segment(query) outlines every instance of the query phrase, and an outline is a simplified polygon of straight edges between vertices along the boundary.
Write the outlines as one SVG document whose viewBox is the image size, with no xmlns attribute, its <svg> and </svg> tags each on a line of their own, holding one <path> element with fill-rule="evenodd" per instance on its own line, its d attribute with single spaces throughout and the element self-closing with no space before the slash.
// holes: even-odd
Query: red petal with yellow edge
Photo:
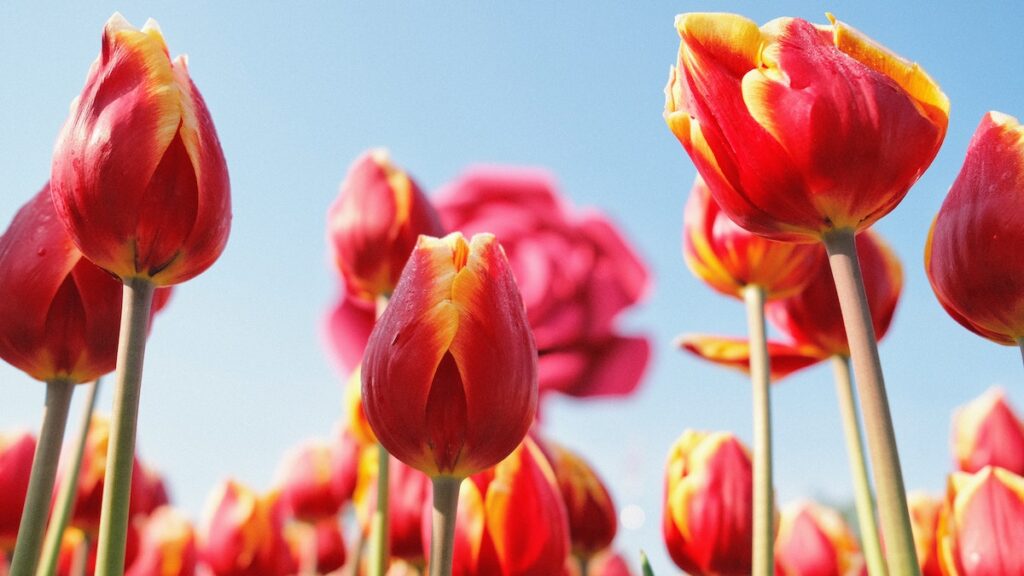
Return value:
<svg viewBox="0 0 1024 576">
<path fill-rule="evenodd" d="M 981 396 L 956 410 L 952 419 L 952 450 L 957 468 L 965 472 L 976 472 L 988 465 L 1004 468 L 1016 474 L 1024 474 L 1024 426 L 1007 401 L 1003 390 L 994 387 Z"/>
<path fill-rule="evenodd" d="M 750 351 L 748 339 L 696 334 L 684 335 L 677 339 L 677 345 L 684 350 L 705 360 L 749 374 Z M 820 362 L 829 357 L 827 353 L 810 346 L 795 345 L 777 341 L 768 341 L 768 350 L 772 382 L 776 382 L 795 372 Z"/>
<path fill-rule="evenodd" d="M 1024 478 L 1000 468 L 987 467 L 972 475 L 958 473 L 951 476 L 949 492 L 950 512 L 940 523 L 940 539 L 944 548 L 942 560 L 944 572 L 964 576 L 981 576 L 1024 573 L 1024 558 L 1019 553 L 1019 545 L 1024 539 Z"/>
</svg>

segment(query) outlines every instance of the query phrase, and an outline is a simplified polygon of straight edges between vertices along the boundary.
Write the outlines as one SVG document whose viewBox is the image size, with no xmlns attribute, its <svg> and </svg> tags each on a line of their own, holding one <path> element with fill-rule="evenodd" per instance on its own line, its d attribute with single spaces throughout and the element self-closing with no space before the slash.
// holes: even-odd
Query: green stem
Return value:
<svg viewBox="0 0 1024 576">
<path fill-rule="evenodd" d="M 856 250 L 854 231 L 849 229 L 831 231 L 822 237 L 828 253 L 850 348 L 858 394 L 862 404 L 867 440 L 877 488 L 882 531 L 885 535 L 888 566 L 891 576 L 918 576 L 920 572 L 916 557 L 899 458 L 877 345 Z"/>
<path fill-rule="evenodd" d="M 454 545 L 454 535 L 459 493 L 462 478 L 442 477 L 433 477 L 433 502 L 431 548 L 431 552 L 429 560 L 429 575 L 434 576 L 452 576 Z"/>
<path fill-rule="evenodd" d="M 763 289 L 755 285 L 749 285 L 743 291 L 748 323 L 750 358 L 750 373 L 752 386 L 754 450 L 753 461 L 753 503 L 754 507 L 753 534 L 753 557 L 752 574 L 756 576 L 771 576 L 774 572 L 774 560 L 773 556 L 774 530 L 770 396 L 770 370 L 766 336 L 764 306 L 765 296 Z"/>
<path fill-rule="evenodd" d="M 389 554 L 389 454 L 382 445 L 377 443 L 378 457 L 378 464 L 376 506 L 372 519 L 371 528 L 370 553 L 370 576 L 383 576 L 387 573 Z"/>
<path fill-rule="evenodd" d="M 133 278 L 125 281 L 124 286 L 112 419 L 109 442 L 110 449 L 105 470 L 105 482 L 102 501 L 95 576 L 120 576 L 124 574 L 126 540 L 129 521 L 129 502 L 146 340 L 154 287 L 147 279 Z"/>
<path fill-rule="evenodd" d="M 881 547 L 876 523 L 874 498 L 869 480 L 867 465 L 862 439 L 862 434 L 856 406 L 850 371 L 849 358 L 837 355 L 832 358 L 837 392 L 855 495 L 855 504 L 863 551 L 870 576 L 887 576 L 887 571 Z"/>
<path fill-rule="evenodd" d="M 68 462 L 68 467 L 62 481 L 61 490 L 58 496 L 50 525 L 47 530 L 40 564 L 36 572 L 36 576 L 53 576 L 56 572 L 62 539 L 75 505 L 79 473 L 88 435 L 91 419 L 100 385 L 100 379 L 88 384 L 88 395 L 72 453 Z"/>
<path fill-rule="evenodd" d="M 24 505 L 10 571 L 10 576 L 30 576 L 34 574 L 37 566 L 51 502 L 52 492 L 74 384 L 67 379 L 55 379 L 46 383 L 47 388 L 42 423 L 30 474 L 29 486 Z"/>
</svg>

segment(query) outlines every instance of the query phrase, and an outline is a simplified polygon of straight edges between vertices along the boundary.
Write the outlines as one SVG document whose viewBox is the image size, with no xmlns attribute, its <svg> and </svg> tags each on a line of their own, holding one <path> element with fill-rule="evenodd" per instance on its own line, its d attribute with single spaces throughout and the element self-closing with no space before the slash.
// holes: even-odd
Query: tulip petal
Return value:
<svg viewBox="0 0 1024 576">
<path fill-rule="evenodd" d="M 749 374 L 750 352 L 748 339 L 698 334 L 688 334 L 678 338 L 676 342 L 677 346 L 694 355 L 708 361 Z M 776 382 L 795 372 L 818 363 L 829 357 L 828 353 L 806 345 L 796 345 L 778 341 L 768 341 L 768 350 L 772 382 Z"/>
</svg>

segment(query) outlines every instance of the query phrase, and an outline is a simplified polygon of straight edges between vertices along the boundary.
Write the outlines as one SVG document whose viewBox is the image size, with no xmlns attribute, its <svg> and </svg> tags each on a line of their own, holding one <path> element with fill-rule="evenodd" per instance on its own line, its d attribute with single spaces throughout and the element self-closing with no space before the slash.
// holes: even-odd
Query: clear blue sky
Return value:
<svg viewBox="0 0 1024 576">
<path fill-rule="evenodd" d="M 325 213 L 350 162 L 366 147 L 382 145 L 428 189 L 435 189 L 473 162 L 540 165 L 553 171 L 575 204 L 599 207 L 615 217 L 652 267 L 656 283 L 653 296 L 624 323 L 654 337 L 655 360 L 640 394 L 627 401 L 556 401 L 548 411 L 547 433 L 584 453 L 608 480 L 619 505 L 639 505 L 647 514 L 641 529 L 621 531 L 618 545 L 634 559 L 638 548 L 648 549 L 660 574 L 672 573 L 659 536 L 663 460 L 670 444 L 687 427 L 731 430 L 750 441 L 750 392 L 745 377 L 686 358 L 670 346 L 674 335 L 688 330 L 744 334 L 743 307 L 707 289 L 687 272 L 679 255 L 681 212 L 695 169 L 661 119 L 664 83 L 679 46 L 672 17 L 684 11 L 735 11 L 761 22 L 786 14 L 823 22 L 826 9 L 927 69 L 953 101 L 949 133 L 934 164 L 899 207 L 878 225 L 904 262 L 907 287 L 882 355 L 908 487 L 941 491 L 949 467 L 948 422 L 951 411 L 992 385 L 1005 385 L 1014 404 L 1024 408 L 1020 354 L 967 333 L 944 314 L 931 293 L 921 262 L 927 229 L 961 163 L 968 141 L 983 113 L 991 108 L 1024 117 L 1024 9 L 1014 3 L 976 5 L 923 2 L 800 3 L 684 2 L 605 3 L 498 2 L 322 2 L 284 8 L 281 3 L 253 2 L 245 10 L 219 2 L 89 2 L 50 4 L 19 2 L 0 4 L 0 222 L 3 226 L 48 177 L 53 141 L 99 47 L 102 24 L 117 9 L 138 27 L 149 17 L 158 19 L 173 54 L 189 53 L 191 72 L 213 115 L 230 168 L 235 218 L 228 249 L 211 271 L 181 287 L 154 330 L 147 353 L 139 438 L 140 455 L 167 475 L 176 501 L 196 518 L 212 485 L 229 474 L 266 489 L 284 450 L 307 436 L 329 434 L 340 412 L 342 378 L 331 369 L 318 336 L 319 321 L 337 289 L 324 242 Z M 851 493 L 830 371 L 824 365 L 790 379 L 774 389 L 777 492 L 782 502 L 804 495 L 845 502 Z M 44 387 L 7 366 L 0 366 L 0 429 L 38 426 Z M 109 386 L 100 403 L 109 407 Z"/>
</svg>

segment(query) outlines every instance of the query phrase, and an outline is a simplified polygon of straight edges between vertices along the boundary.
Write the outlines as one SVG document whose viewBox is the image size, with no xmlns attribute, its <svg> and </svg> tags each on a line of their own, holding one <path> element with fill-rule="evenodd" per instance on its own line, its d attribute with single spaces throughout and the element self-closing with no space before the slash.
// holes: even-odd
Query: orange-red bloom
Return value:
<svg viewBox="0 0 1024 576">
<path fill-rule="evenodd" d="M 453 576 L 511 576 L 558 575 L 563 569 L 570 551 L 569 530 L 566 512 L 553 472 L 545 457 L 533 440 L 527 437 L 520 446 L 496 466 L 474 475 L 463 481 L 460 492 L 455 533 Z"/>
<path fill-rule="evenodd" d="M 938 543 L 936 533 L 943 505 L 942 499 L 918 492 L 911 492 L 907 497 L 916 554 L 921 571 L 921 576 L 943 576 L 940 566 Z"/>
<path fill-rule="evenodd" d="M 203 520 L 197 534 L 199 557 L 215 576 L 283 576 L 294 573 L 296 567 L 293 556 L 283 535 L 283 516 L 278 494 L 274 492 L 261 496 L 242 484 L 229 480 L 222 483 L 211 495 L 207 502 Z"/>
<path fill-rule="evenodd" d="M 344 279 L 346 294 L 357 299 L 373 301 L 377 296 L 388 295 L 393 291 L 419 235 L 442 236 L 444 232 L 437 214 L 414 180 L 405 172 L 393 164 L 385 150 L 377 149 L 366 152 L 354 162 L 341 186 L 339 195 L 328 211 L 328 238 L 337 267 Z"/>
<path fill-rule="evenodd" d="M 864 229 L 893 209 L 931 162 L 943 141 L 948 121 L 948 99 L 920 67 L 897 56 L 842 22 L 816 26 L 797 18 L 778 18 L 761 27 L 739 15 L 690 13 L 677 16 L 676 24 L 681 40 L 677 66 L 672 69 L 666 89 L 665 120 L 686 149 L 723 210 L 742 227 L 779 240 L 815 241 L 831 229 Z"/>
<path fill-rule="evenodd" d="M 748 449 L 734 436 L 724 432 L 711 433 L 688 430 L 676 442 L 670 452 L 666 468 L 663 520 L 663 536 L 670 555 L 675 563 L 683 570 L 693 575 L 749 576 L 751 569 L 753 506 L 752 466 Z"/>
<path fill-rule="evenodd" d="M 992 389 L 966 405 L 961 407 L 954 413 L 952 421 L 952 447 L 956 466 L 959 470 L 971 473 L 976 472 L 988 465 L 1002 467 L 1016 474 L 1024 475 L 1024 425 L 1008 403 L 1002 390 Z"/>
<path fill-rule="evenodd" d="M 344 501 L 333 488 L 332 470 L 333 472 L 334 447 L 328 442 L 318 439 L 310 439 L 292 448 L 286 455 L 279 469 L 278 474 L 282 503 L 291 515 L 304 522 L 315 523 L 323 519 L 333 518 L 337 516 Z"/>
<path fill-rule="evenodd" d="M 20 521 L 29 484 L 29 477 L 36 446 L 35 436 L 28 432 L 0 433 L 0 506 L 0 557 L 12 550 L 17 537 Z"/>
<path fill-rule="evenodd" d="M 950 477 L 946 506 L 940 519 L 937 536 L 943 573 L 947 576 L 987 576 L 1024 574 L 1024 557 L 1021 553 L 1021 544 L 1024 540 L 1024 478 L 1004 469 L 989 466 L 974 474 L 955 473 Z"/>
<path fill-rule="evenodd" d="M 721 210 L 702 178 L 697 176 L 684 211 L 683 250 L 685 260 L 692 273 L 721 294 L 743 299 L 743 289 L 749 286 L 760 286 L 768 300 L 790 296 L 805 286 L 813 273 L 825 260 L 824 252 L 820 245 L 805 245 L 773 241 L 749 232 L 735 223 Z"/>
<path fill-rule="evenodd" d="M 157 285 L 175 284 L 194 277 L 212 265 L 225 247 L 230 227 L 231 212 L 228 173 L 212 120 L 201 95 L 190 79 L 185 57 L 172 60 L 157 24 L 149 20 L 140 31 L 118 14 L 113 14 L 104 29 L 100 55 L 90 69 L 83 91 L 73 102 L 69 116 L 56 143 L 51 174 L 52 195 L 55 208 L 78 248 L 93 262 L 122 279 L 147 278 Z"/>
<path fill-rule="evenodd" d="M 431 476 L 463 477 L 497 464 L 521 442 L 535 417 L 537 402 L 537 354 L 523 304 L 504 253 L 492 235 L 478 234 L 468 243 L 460 233 L 454 233 L 442 239 L 420 237 L 389 304 L 372 333 L 362 369 L 362 394 L 366 415 L 380 443 L 395 457 Z"/>
<path fill-rule="evenodd" d="M 809 502 L 799 502 L 782 509 L 778 535 L 775 544 L 775 572 L 780 576 L 853 576 L 863 570 L 863 563 L 856 538 L 840 514 L 833 509 Z"/>
<path fill-rule="evenodd" d="M 138 554 L 126 572 L 126 576 L 193 576 L 196 572 L 197 555 L 194 530 L 191 524 L 180 512 L 166 506 L 157 509 L 147 518 L 142 529 L 141 538 Z"/>
<path fill-rule="evenodd" d="M 347 555 L 344 537 L 338 518 L 330 518 L 318 521 L 314 524 L 290 523 L 285 527 L 284 535 L 289 545 L 292 556 L 296 564 L 301 567 L 304 561 L 312 560 L 310 546 L 315 546 L 315 574 L 330 574 L 344 565 Z"/>
<path fill-rule="evenodd" d="M 558 486 L 565 504 L 568 515 L 570 536 L 573 554 L 584 557 L 589 557 L 608 547 L 614 539 L 617 529 L 617 516 L 615 506 L 605 486 L 592 467 L 578 455 L 556 443 L 547 440 L 543 445 L 555 474 Z"/>
<path fill-rule="evenodd" d="M 677 345 L 685 351 L 710 362 L 749 373 L 750 365 L 750 345 L 748 339 L 722 336 L 699 334 L 686 334 L 677 339 Z M 813 346 L 789 343 L 782 341 L 768 340 L 767 346 L 770 363 L 770 376 L 772 382 L 776 382 L 797 371 L 815 364 L 827 358 L 828 356 Z"/>
<path fill-rule="evenodd" d="M 989 112 L 982 120 L 970 142 L 963 166 L 932 225 L 926 245 L 925 266 L 933 289 L 940 303 L 955 320 L 973 332 L 998 343 L 1011 345 L 1024 337 L 1024 260 L 1019 252 L 1024 240 L 1024 129 L 1015 118 L 996 112 Z"/>
</svg>

